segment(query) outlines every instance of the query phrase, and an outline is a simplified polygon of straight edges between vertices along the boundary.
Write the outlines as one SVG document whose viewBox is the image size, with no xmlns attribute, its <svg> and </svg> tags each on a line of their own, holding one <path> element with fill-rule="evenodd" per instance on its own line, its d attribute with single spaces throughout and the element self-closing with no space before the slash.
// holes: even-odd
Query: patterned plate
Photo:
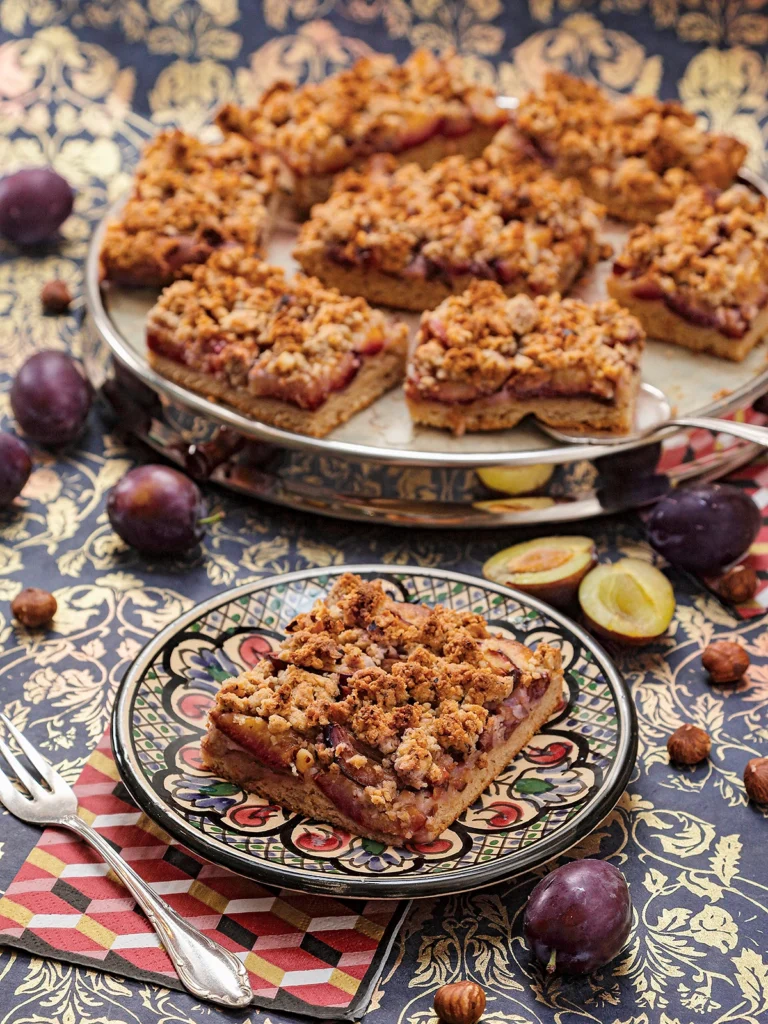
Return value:
<svg viewBox="0 0 768 1024">
<path fill-rule="evenodd" d="M 113 716 L 113 742 L 118 765 L 129 792 L 146 813 L 181 842 L 207 858 L 260 881 L 307 891 L 367 898 L 426 896 L 476 888 L 534 867 L 560 853 L 590 832 L 612 808 L 626 786 L 636 755 L 637 735 L 634 707 L 623 680 L 603 650 L 578 625 L 533 598 L 467 575 L 438 570 L 382 565 L 299 571 L 245 585 L 202 603 L 160 633 L 140 654 L 123 680 Z M 463 816 L 434 842 L 391 847 L 285 811 L 210 774 L 201 765 L 199 749 L 207 711 L 220 682 L 254 664 L 277 644 L 285 624 L 329 590 L 335 576 L 349 570 L 381 580 L 393 597 L 479 612 L 500 632 L 528 643 L 553 642 L 562 649 L 570 700 Z"/>
</svg>

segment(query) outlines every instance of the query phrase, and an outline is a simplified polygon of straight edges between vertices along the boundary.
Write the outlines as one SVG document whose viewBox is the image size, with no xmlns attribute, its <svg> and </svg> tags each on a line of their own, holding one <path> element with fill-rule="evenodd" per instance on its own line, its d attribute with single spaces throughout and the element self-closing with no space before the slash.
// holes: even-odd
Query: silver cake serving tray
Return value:
<svg viewBox="0 0 768 1024">
<path fill-rule="evenodd" d="M 677 484 L 720 476 L 753 458 L 757 446 L 721 435 L 664 428 L 652 437 L 618 446 L 558 445 L 527 420 L 511 430 L 453 436 L 446 432 L 411 424 L 401 388 L 395 389 L 322 439 L 310 438 L 249 419 L 240 412 L 189 391 L 157 374 L 147 362 L 144 333 L 145 315 L 156 299 L 156 292 L 99 286 L 98 257 L 106 222 L 119 211 L 120 202 L 108 210 L 93 236 L 86 268 L 86 368 L 90 378 L 113 409 L 120 425 L 187 470 L 243 493 L 291 507 L 349 519 L 424 526 L 485 527 L 567 522 L 647 504 Z M 731 415 L 764 421 L 750 406 L 768 390 L 768 348 L 759 344 L 742 363 L 733 363 L 650 339 L 643 360 L 643 380 L 664 390 L 676 414 L 720 417 Z M 272 232 L 267 258 L 291 274 L 297 269 L 291 254 L 297 226 L 280 218 Z M 604 283 L 612 264 L 605 260 L 581 280 L 572 294 L 591 301 L 606 296 Z M 619 250 L 628 231 L 628 226 L 609 221 L 602 237 Z M 768 183 L 752 172 L 744 172 L 744 181 L 768 195 Z M 400 314 L 414 329 L 419 317 Z M 503 479 L 487 470 L 504 468 Z"/>
</svg>

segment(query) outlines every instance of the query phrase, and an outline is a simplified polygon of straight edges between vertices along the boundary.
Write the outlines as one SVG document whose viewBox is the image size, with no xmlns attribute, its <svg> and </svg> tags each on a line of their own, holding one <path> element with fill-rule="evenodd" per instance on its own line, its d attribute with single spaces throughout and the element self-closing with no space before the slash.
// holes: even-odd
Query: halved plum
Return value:
<svg viewBox="0 0 768 1024">
<path fill-rule="evenodd" d="M 580 583 L 596 562 L 596 550 L 591 538 L 580 536 L 543 537 L 514 545 L 495 554 L 483 565 L 483 575 L 490 580 L 516 588 L 559 606 L 567 605 L 575 596 Z"/>
<path fill-rule="evenodd" d="M 335 760 L 343 774 L 362 787 L 371 786 L 380 786 L 386 780 L 397 781 L 394 772 L 385 770 L 378 760 L 375 752 L 357 742 L 345 728 L 331 723 L 325 730 L 325 741 L 328 747 L 334 750 Z"/>
<path fill-rule="evenodd" d="M 426 823 L 426 815 L 416 807 L 404 808 L 409 820 L 405 822 L 393 820 L 385 812 L 375 808 L 365 794 L 363 787 L 354 782 L 340 771 L 318 772 L 314 777 L 314 782 L 324 795 L 344 814 L 357 824 L 369 831 L 391 835 L 393 842 L 401 843 L 413 837 Z"/>
<path fill-rule="evenodd" d="M 632 645 L 642 645 L 652 642 L 665 633 L 673 617 L 676 605 L 672 586 L 661 571 L 648 562 L 639 559 L 627 558 L 614 563 L 599 565 L 585 576 L 579 588 L 579 601 L 589 628 L 600 637 Z"/>
<path fill-rule="evenodd" d="M 553 475 L 555 465 L 549 464 L 536 464 L 519 467 L 511 466 L 494 466 L 477 469 L 477 476 L 486 488 L 493 491 L 512 496 L 532 494 L 545 486 Z"/>
<path fill-rule="evenodd" d="M 530 659 L 530 650 L 518 641 L 498 636 L 494 636 L 482 642 L 482 650 L 484 659 L 489 662 L 495 671 L 511 676 L 519 676 L 520 672 L 527 667 Z"/>
<path fill-rule="evenodd" d="M 213 722 L 218 729 L 242 747 L 251 753 L 258 762 L 274 771 L 285 772 L 290 770 L 301 744 L 298 737 L 289 732 L 274 736 L 269 731 L 267 722 L 263 719 L 243 714 L 228 712 L 213 712 L 211 716 Z"/>
<path fill-rule="evenodd" d="M 408 602 L 393 602 L 393 609 L 399 618 L 410 625 L 417 626 L 422 625 L 431 613 L 431 609 L 425 605 L 417 604 L 412 604 Z"/>
</svg>

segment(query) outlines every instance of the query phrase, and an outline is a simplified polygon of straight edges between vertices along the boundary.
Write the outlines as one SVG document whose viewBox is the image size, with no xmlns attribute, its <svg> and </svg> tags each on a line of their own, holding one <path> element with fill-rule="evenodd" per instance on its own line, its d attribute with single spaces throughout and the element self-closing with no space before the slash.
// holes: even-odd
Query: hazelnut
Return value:
<svg viewBox="0 0 768 1024">
<path fill-rule="evenodd" d="M 46 283 L 41 292 L 41 301 L 44 312 L 51 314 L 60 314 L 68 311 L 72 301 L 72 297 L 68 285 L 62 280 L 56 279 Z"/>
<path fill-rule="evenodd" d="M 44 590 L 36 588 L 27 588 L 19 593 L 13 601 L 11 606 L 12 612 L 19 622 L 29 628 L 38 628 L 48 624 L 53 618 L 57 610 L 57 601 L 52 594 Z"/>
<path fill-rule="evenodd" d="M 768 757 L 752 758 L 747 764 L 744 773 L 744 782 L 746 791 L 750 800 L 758 804 L 768 804 Z"/>
<path fill-rule="evenodd" d="M 757 591 L 758 583 L 756 572 L 751 566 L 737 565 L 730 570 L 719 579 L 716 584 L 717 593 L 727 602 L 736 605 L 744 603 L 752 599 Z"/>
<path fill-rule="evenodd" d="M 485 1010 L 486 1000 L 483 988 L 477 983 L 465 980 L 441 986 L 436 992 L 434 999 L 434 1009 L 438 1017 L 446 1024 L 476 1024 Z"/>
<path fill-rule="evenodd" d="M 667 746 L 670 760 L 675 763 L 683 765 L 694 765 L 706 759 L 709 755 L 711 748 L 711 741 L 707 732 L 699 727 L 688 723 L 678 728 L 668 739 Z"/>
<path fill-rule="evenodd" d="M 741 645 L 730 641 L 716 641 L 706 647 L 702 655 L 702 665 L 710 675 L 713 682 L 718 683 L 735 683 L 739 681 L 746 671 L 750 664 L 749 656 Z"/>
</svg>

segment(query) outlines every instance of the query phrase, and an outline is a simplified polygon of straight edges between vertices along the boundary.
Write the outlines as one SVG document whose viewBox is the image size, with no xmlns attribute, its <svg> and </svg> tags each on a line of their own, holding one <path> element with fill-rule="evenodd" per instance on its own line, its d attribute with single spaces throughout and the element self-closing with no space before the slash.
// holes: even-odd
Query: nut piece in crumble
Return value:
<svg viewBox="0 0 768 1024">
<path fill-rule="evenodd" d="M 562 299 L 559 295 L 507 297 L 497 282 L 474 282 L 464 294 L 447 299 L 434 311 L 423 313 L 407 375 L 406 398 L 412 418 L 419 423 L 462 432 L 510 428 L 529 413 L 549 425 L 574 432 L 603 431 L 614 434 L 627 433 L 633 426 L 635 398 L 640 379 L 640 362 L 645 336 L 639 321 L 611 299 L 591 304 L 575 299 Z"/>
<path fill-rule="evenodd" d="M 265 239 L 269 204 L 277 186 L 279 163 L 273 155 L 259 155 L 251 144 L 239 134 L 228 134 L 221 143 L 209 145 L 179 130 L 163 132 L 147 144 L 135 173 L 132 190 L 117 220 L 108 225 L 101 253 L 101 277 L 127 287 L 161 287 L 180 277 L 186 277 L 216 250 L 235 244 L 259 251 Z"/>
<path fill-rule="evenodd" d="M 653 226 L 639 225 L 631 232 L 623 252 L 616 260 L 607 286 L 610 294 L 639 317 L 648 336 L 739 362 L 768 331 L 768 200 L 745 186 L 736 184 L 722 193 L 708 187 L 692 186 L 681 195 L 672 209 L 661 215 Z"/>
<path fill-rule="evenodd" d="M 431 841 L 453 822 L 501 772 L 544 723 L 562 700 L 563 676 L 560 651 L 543 642 L 534 650 L 493 632 L 480 615 L 392 600 L 378 581 L 366 581 L 348 572 L 339 578 L 328 595 L 288 625 L 286 637 L 277 650 L 242 675 L 221 685 L 202 746 L 205 763 L 216 773 L 287 808 L 383 842 Z"/>
<path fill-rule="evenodd" d="M 184 387 L 236 407 L 253 418 L 285 429 L 321 437 L 403 379 L 407 339 L 407 326 L 392 321 L 359 298 L 348 298 L 310 278 L 299 276 L 289 282 L 281 270 L 236 247 L 220 250 L 194 271 L 192 279 L 176 281 L 165 290 L 147 317 L 147 341 L 150 364 L 160 373 Z"/>
<path fill-rule="evenodd" d="M 585 197 L 576 179 L 562 181 L 541 169 L 541 165 L 521 155 L 507 129 L 503 129 L 481 158 L 469 161 L 459 156 L 448 157 L 424 171 L 415 164 L 400 166 L 389 156 L 373 158 L 364 171 L 351 170 L 340 176 L 328 202 L 314 207 L 310 219 L 303 226 L 293 255 L 306 271 L 350 294 L 363 295 L 367 300 L 418 311 L 433 308 L 449 295 L 463 291 L 474 278 L 496 280 L 508 294 L 566 292 L 583 270 L 592 266 L 605 253 L 598 240 L 603 209 Z"/>
<path fill-rule="evenodd" d="M 725 189 L 731 185 L 746 156 L 746 146 L 729 136 L 704 132 L 696 126 L 696 116 L 674 101 L 662 101 L 652 97 L 626 96 L 614 101 L 596 85 L 561 72 L 548 72 L 543 89 L 524 98 L 514 114 L 517 130 L 552 171 L 562 177 L 578 177 L 588 195 L 605 205 L 610 214 L 623 220 L 652 222 L 659 213 L 669 208 L 686 186 L 698 183 Z"/>
<path fill-rule="evenodd" d="M 509 116 L 496 103 L 494 91 L 467 79 L 461 58 L 451 51 L 440 56 L 419 48 L 401 66 L 389 55 L 371 55 L 358 60 L 354 66 L 316 83 L 308 83 L 298 88 L 293 83 L 279 82 L 266 91 L 252 111 L 229 106 L 220 111 L 218 122 L 226 130 L 240 131 L 258 145 L 275 151 L 292 173 L 295 205 L 304 212 L 328 196 L 334 175 L 376 153 L 391 152 L 404 162 L 416 162 L 425 167 L 453 152 L 476 157 Z"/>
</svg>

